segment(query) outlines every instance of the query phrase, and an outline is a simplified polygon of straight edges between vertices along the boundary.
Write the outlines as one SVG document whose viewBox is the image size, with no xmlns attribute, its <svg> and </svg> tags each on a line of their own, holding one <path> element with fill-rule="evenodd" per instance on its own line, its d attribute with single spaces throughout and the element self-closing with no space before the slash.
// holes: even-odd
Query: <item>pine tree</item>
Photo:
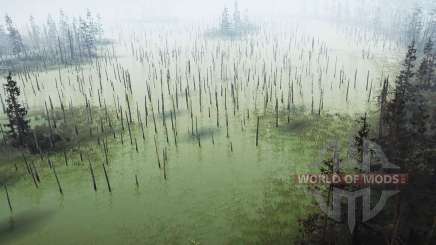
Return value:
<svg viewBox="0 0 436 245">
<path fill-rule="evenodd" d="M 236 32 L 240 32 L 241 30 L 242 25 L 241 16 L 238 5 L 238 3 L 239 2 L 235 1 L 235 7 L 233 15 L 233 19 L 234 31 Z"/>
<path fill-rule="evenodd" d="M 409 38 L 409 42 L 412 41 L 414 41 L 415 42 L 420 40 L 422 31 L 423 30 L 422 15 L 422 11 L 420 8 L 416 8 L 411 17 L 411 20 L 409 24 L 408 29 L 407 37 Z"/>
<path fill-rule="evenodd" d="M 229 11 L 228 8 L 224 8 L 222 15 L 221 24 L 221 32 L 224 34 L 230 34 L 231 32 L 231 24 L 229 15 Z"/>
<path fill-rule="evenodd" d="M 354 145 L 356 148 L 356 158 L 360 164 L 364 161 L 363 160 L 364 148 L 363 150 L 365 140 L 367 140 L 369 135 L 369 125 L 367 121 L 367 116 L 365 112 L 365 115 L 359 119 L 358 123 L 359 121 L 360 128 L 357 134 L 354 138 Z"/>
<path fill-rule="evenodd" d="M 10 44 L 11 42 L 12 50 L 13 54 L 17 55 L 21 53 L 24 49 L 24 46 L 21 35 L 17 29 L 15 27 L 11 18 L 7 15 L 6 14 L 5 19 L 6 25 L 8 33 Z"/>
<path fill-rule="evenodd" d="M 5 55 L 7 53 L 8 47 L 7 42 L 8 44 L 8 37 L 5 31 L 3 26 L 1 24 L 0 27 L 0 56 Z"/>
<path fill-rule="evenodd" d="M 56 24 L 51 15 L 48 15 L 47 19 L 46 36 L 46 42 L 52 53 L 58 54 L 57 53 L 58 49 L 57 48 L 58 32 Z"/>
<path fill-rule="evenodd" d="M 424 33 L 424 36 L 425 40 L 430 39 L 434 40 L 436 37 L 436 8 L 435 8 L 431 10 L 429 14 L 428 19 Z"/>
<path fill-rule="evenodd" d="M 416 58 L 416 53 L 415 42 L 413 42 L 409 47 L 405 60 L 403 64 L 403 68 L 400 73 L 395 82 L 394 98 L 387 107 L 387 115 L 383 118 L 386 120 L 386 124 L 389 128 L 389 138 L 391 139 L 392 143 L 396 145 L 396 157 L 398 161 L 406 159 L 408 148 L 407 148 L 410 135 L 409 115 L 406 106 L 412 99 L 414 92 L 412 81 L 415 75 L 414 69 Z"/>
<path fill-rule="evenodd" d="M 434 66 L 435 66 L 434 62 L 433 47 L 433 43 L 431 39 L 429 39 L 425 45 L 424 52 L 424 56 L 421 62 L 418 72 L 419 86 L 423 87 L 424 88 L 429 88 L 432 82 L 434 74 Z"/>
<path fill-rule="evenodd" d="M 82 51 L 81 40 L 79 25 L 80 25 L 80 21 L 79 21 L 75 18 L 73 18 L 72 23 L 72 31 L 70 32 L 69 41 L 71 45 L 70 46 L 70 51 L 72 55 L 72 58 L 74 55 L 73 61 L 78 55 L 81 59 L 82 55 Z"/>
<path fill-rule="evenodd" d="M 61 39 L 61 40 L 65 41 L 63 40 L 67 39 L 67 34 L 69 27 L 68 21 L 68 17 L 67 17 L 62 9 L 59 12 L 59 24 L 58 22 L 59 30 L 59 35 Z"/>
<path fill-rule="evenodd" d="M 88 54 L 88 57 L 91 57 L 95 55 L 96 49 L 97 33 L 98 33 L 94 20 L 90 11 L 91 10 L 87 10 L 87 13 L 85 19 L 80 18 L 79 23 L 80 27 L 79 27 L 82 46 L 85 48 Z"/>
<path fill-rule="evenodd" d="M 102 19 L 100 15 L 98 14 L 97 13 L 95 24 L 95 28 L 96 32 L 97 40 L 101 42 L 103 38 L 104 30 L 102 22 Z"/>
<path fill-rule="evenodd" d="M 35 20 L 33 16 L 30 16 L 29 20 L 30 22 L 30 29 L 29 33 L 32 41 L 33 42 L 33 46 L 35 49 L 39 49 L 40 47 L 41 38 L 40 35 L 40 30 L 38 26 L 36 25 Z"/>
<path fill-rule="evenodd" d="M 428 120 L 430 116 L 428 112 L 427 101 L 422 94 L 421 91 L 417 91 L 414 95 L 413 101 L 409 107 L 410 108 L 411 118 L 410 122 L 411 124 L 411 133 L 412 137 L 410 138 L 414 141 L 414 145 L 417 146 L 425 142 L 426 137 Z"/>
<path fill-rule="evenodd" d="M 381 138 L 383 137 L 384 119 L 386 113 L 387 95 L 388 97 L 389 87 L 389 78 L 386 78 L 383 83 L 382 89 L 381 91 L 379 103 L 380 109 L 379 128 L 379 138 Z"/>
<path fill-rule="evenodd" d="M 403 64 L 403 69 L 398 77 L 396 81 L 395 95 L 395 99 L 398 103 L 398 106 L 403 105 L 410 99 L 413 88 L 412 84 L 412 80 L 415 75 L 414 66 L 415 68 L 416 54 L 415 41 L 412 41 L 411 45 L 408 48 L 408 52 L 406 56 L 405 60 Z M 397 108 L 400 109 L 402 108 Z"/>
<path fill-rule="evenodd" d="M 18 146 L 24 146 L 26 137 L 30 134 L 30 125 L 29 127 L 30 120 L 27 119 L 27 110 L 20 104 L 18 100 L 21 93 L 19 88 L 16 82 L 12 78 L 11 73 L 8 74 L 6 83 L 4 86 L 7 98 L 6 99 L 7 107 L 6 112 L 8 119 L 8 124 L 4 125 L 9 129 L 7 133 L 13 141 L 13 145 Z"/>
<path fill-rule="evenodd" d="M 423 52 L 424 56 L 420 65 L 417 76 L 418 80 L 413 91 L 412 100 L 408 103 L 407 108 L 410 112 L 410 120 L 412 138 L 416 147 L 425 144 L 428 132 L 430 115 L 431 101 L 429 104 L 429 100 L 425 98 L 424 94 L 428 92 L 431 85 L 431 83 L 434 78 L 434 66 L 433 43 L 430 38 L 425 45 Z"/>
</svg>

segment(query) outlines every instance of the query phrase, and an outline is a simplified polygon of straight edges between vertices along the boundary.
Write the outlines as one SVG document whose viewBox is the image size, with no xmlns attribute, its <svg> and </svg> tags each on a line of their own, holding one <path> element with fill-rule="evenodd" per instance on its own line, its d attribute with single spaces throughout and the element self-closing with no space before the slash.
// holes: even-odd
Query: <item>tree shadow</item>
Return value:
<svg viewBox="0 0 436 245">
<path fill-rule="evenodd" d="M 190 142 L 197 141 L 199 137 L 201 140 L 211 138 L 220 133 L 221 130 L 216 128 L 200 128 L 197 130 L 196 131 L 194 127 L 194 132 L 189 132 L 184 139 L 185 142 Z"/>
<path fill-rule="evenodd" d="M 34 231 L 48 220 L 49 218 L 53 216 L 54 212 L 45 210 L 40 210 L 36 211 L 28 211 L 13 215 L 7 219 L 0 220 L 0 244 L 6 244 L 14 239 L 23 235 L 30 232 Z"/>
</svg>

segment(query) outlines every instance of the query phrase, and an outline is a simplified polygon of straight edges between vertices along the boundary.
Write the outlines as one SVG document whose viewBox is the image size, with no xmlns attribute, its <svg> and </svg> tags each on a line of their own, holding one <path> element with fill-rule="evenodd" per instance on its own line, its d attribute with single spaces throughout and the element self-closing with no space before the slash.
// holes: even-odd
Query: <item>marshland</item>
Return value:
<svg viewBox="0 0 436 245">
<path fill-rule="evenodd" d="M 189 1 L 185 5 L 175 1 L 116 2 L 80 1 L 80 8 L 66 0 L 50 5 L 49 1 L 42 1 L 41 6 L 21 0 L 0 10 L 5 20 L 0 23 L 0 68 L 1 80 L 0 141 L 0 244 L 364 244 L 366 240 L 378 244 L 409 244 L 413 239 L 421 244 L 436 244 L 436 212 L 430 205 L 435 202 L 434 184 L 435 88 L 433 39 L 436 31 L 436 5 L 428 1 L 406 1 L 402 4 L 386 0 L 368 1 L 340 0 L 276 1 L 271 5 L 261 1 Z M 367 222 L 358 219 L 354 232 L 348 231 L 347 223 L 329 219 L 321 211 L 309 189 L 320 188 L 328 201 L 333 186 L 314 187 L 297 183 L 296 175 L 329 171 L 329 145 L 336 141 L 341 147 L 332 154 L 341 155 L 339 162 L 352 158 L 358 161 L 366 138 L 379 144 L 389 159 L 411 175 L 412 183 L 402 189 L 402 194 L 390 200 L 379 217 Z"/>
</svg>

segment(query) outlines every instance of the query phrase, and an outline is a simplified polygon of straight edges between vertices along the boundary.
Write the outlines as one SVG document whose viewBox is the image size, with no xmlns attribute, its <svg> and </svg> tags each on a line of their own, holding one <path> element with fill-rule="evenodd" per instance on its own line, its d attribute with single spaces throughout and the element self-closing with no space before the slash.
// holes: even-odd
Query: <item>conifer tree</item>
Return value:
<svg viewBox="0 0 436 245">
<path fill-rule="evenodd" d="M 35 20 L 33 16 L 30 16 L 29 20 L 30 22 L 30 28 L 29 35 L 33 43 L 33 48 L 38 49 L 40 48 L 41 41 L 40 32 L 40 28 L 36 25 Z"/>
<path fill-rule="evenodd" d="M 47 44 L 50 49 L 52 52 L 57 54 L 58 50 L 57 45 L 58 36 L 58 32 L 56 24 L 51 15 L 48 15 L 47 20 L 46 32 L 46 36 Z"/>
<path fill-rule="evenodd" d="M 7 53 L 8 45 L 7 46 L 8 41 L 8 37 L 5 31 L 3 26 L 1 24 L 0 27 L 0 56 L 5 55 Z"/>
<path fill-rule="evenodd" d="M 411 20 L 408 27 L 407 36 L 409 38 L 408 41 L 419 42 L 421 37 L 421 33 L 423 29 L 422 15 L 422 11 L 420 8 L 416 8 L 413 13 L 411 17 Z"/>
<path fill-rule="evenodd" d="M 8 33 L 10 44 L 11 42 L 12 50 L 13 54 L 17 55 L 21 53 L 24 49 L 24 46 L 21 35 L 17 29 L 15 27 L 11 18 L 7 15 L 5 17 L 6 26 Z"/>
<path fill-rule="evenodd" d="M 224 8 L 224 10 L 222 14 L 221 25 L 221 29 L 222 33 L 227 34 L 229 34 L 231 31 L 231 24 L 229 15 L 229 11 L 228 8 Z"/>
<path fill-rule="evenodd" d="M 410 114 L 406 107 L 413 97 L 414 91 L 412 81 L 415 75 L 414 66 L 415 68 L 416 54 L 415 42 L 412 42 L 409 48 L 401 71 L 395 82 L 394 97 L 387 109 L 387 115 L 383 118 L 386 120 L 386 124 L 389 128 L 389 136 L 392 141 L 392 143 L 396 145 L 395 150 L 394 160 L 398 161 L 406 159 L 409 151 L 408 144 L 408 140 L 410 136 L 409 124 Z"/>
<path fill-rule="evenodd" d="M 239 2 L 235 1 L 235 7 L 233 15 L 233 20 L 234 30 L 235 32 L 239 32 L 241 28 L 242 23 L 241 19 L 241 15 L 239 10 L 238 3 Z"/>
<path fill-rule="evenodd" d="M 358 122 L 360 126 L 360 128 L 356 136 L 354 136 L 354 145 L 356 148 L 356 153 L 357 155 L 355 156 L 358 162 L 359 163 L 363 163 L 364 145 L 365 140 L 368 140 L 369 132 L 369 125 L 367 121 L 367 116 L 365 112 L 365 115 L 360 118 Z"/>
<path fill-rule="evenodd" d="M 425 45 L 424 50 L 424 56 L 421 62 L 418 73 L 419 82 L 421 83 L 418 85 L 424 88 L 429 88 L 431 85 L 433 79 L 434 73 L 434 66 L 435 66 L 434 62 L 433 47 L 433 43 L 431 39 L 429 39 Z"/>
<path fill-rule="evenodd" d="M 80 25 L 79 29 L 80 29 L 81 44 L 86 50 L 88 54 L 88 57 L 91 57 L 95 55 L 96 50 L 97 32 L 98 32 L 95 24 L 94 19 L 90 10 L 87 10 L 87 13 L 85 18 L 84 19 L 80 18 L 79 21 Z"/>
<path fill-rule="evenodd" d="M 4 126 L 6 126 L 8 130 L 7 134 L 13 141 L 13 145 L 18 146 L 24 146 L 26 137 L 30 134 L 30 128 L 29 124 L 30 122 L 27 118 L 27 111 L 19 102 L 19 97 L 21 93 L 19 88 L 16 83 L 12 78 L 11 72 L 8 74 L 6 83 L 4 86 L 7 98 L 6 99 L 7 107 L 6 112 L 8 119 L 8 123 Z"/>
<path fill-rule="evenodd" d="M 395 100 L 398 112 L 400 112 L 404 106 L 405 103 L 410 99 L 413 88 L 412 84 L 412 80 L 415 75 L 414 66 L 415 68 L 416 54 L 415 41 L 412 41 L 411 45 L 408 48 L 408 52 L 406 56 L 405 60 L 403 64 L 403 70 L 401 70 L 399 75 L 396 81 L 395 94 Z"/>
</svg>

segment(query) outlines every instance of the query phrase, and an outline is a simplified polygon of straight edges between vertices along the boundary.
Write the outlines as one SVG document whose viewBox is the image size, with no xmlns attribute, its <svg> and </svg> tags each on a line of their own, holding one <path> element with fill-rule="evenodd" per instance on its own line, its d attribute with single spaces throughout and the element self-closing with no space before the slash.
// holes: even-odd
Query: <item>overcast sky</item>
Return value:
<svg viewBox="0 0 436 245">
<path fill-rule="evenodd" d="M 83 14 L 87 8 L 97 13 L 100 13 L 104 20 L 114 20 L 136 18 L 170 17 L 187 18 L 214 18 L 219 17 L 224 6 L 233 7 L 235 0 L 0 0 L 0 13 L 3 17 L 7 12 L 18 24 L 27 22 L 31 14 L 35 16 L 37 20 L 45 19 L 48 13 L 50 13 L 56 16 L 61 8 L 69 15 L 74 15 Z M 435 0 L 237 0 L 242 13 L 246 8 L 251 16 L 267 16 L 288 15 L 294 13 L 303 5 L 313 2 L 339 1 L 353 3 L 362 3 L 367 4 L 382 1 L 399 5 L 405 5 L 405 3 L 415 1 L 419 2 L 432 1 Z M 323 8 L 323 6 L 318 6 L 318 8 Z"/>
<path fill-rule="evenodd" d="M 224 6 L 233 7 L 235 0 L 0 0 L 5 3 L 0 5 L 0 14 L 3 16 L 7 13 L 19 22 L 21 18 L 27 20 L 29 15 L 32 14 L 38 19 L 45 16 L 49 13 L 57 14 L 60 8 L 69 14 L 74 14 L 83 13 L 86 8 L 88 8 L 95 12 L 99 12 L 105 19 L 114 19 L 145 16 L 158 17 L 206 17 L 220 14 Z M 301 0 L 269 0 L 265 1 L 255 0 L 239 0 L 240 10 L 249 9 L 250 13 L 254 15 L 287 13 L 292 10 L 294 2 L 301 2 Z"/>
</svg>

